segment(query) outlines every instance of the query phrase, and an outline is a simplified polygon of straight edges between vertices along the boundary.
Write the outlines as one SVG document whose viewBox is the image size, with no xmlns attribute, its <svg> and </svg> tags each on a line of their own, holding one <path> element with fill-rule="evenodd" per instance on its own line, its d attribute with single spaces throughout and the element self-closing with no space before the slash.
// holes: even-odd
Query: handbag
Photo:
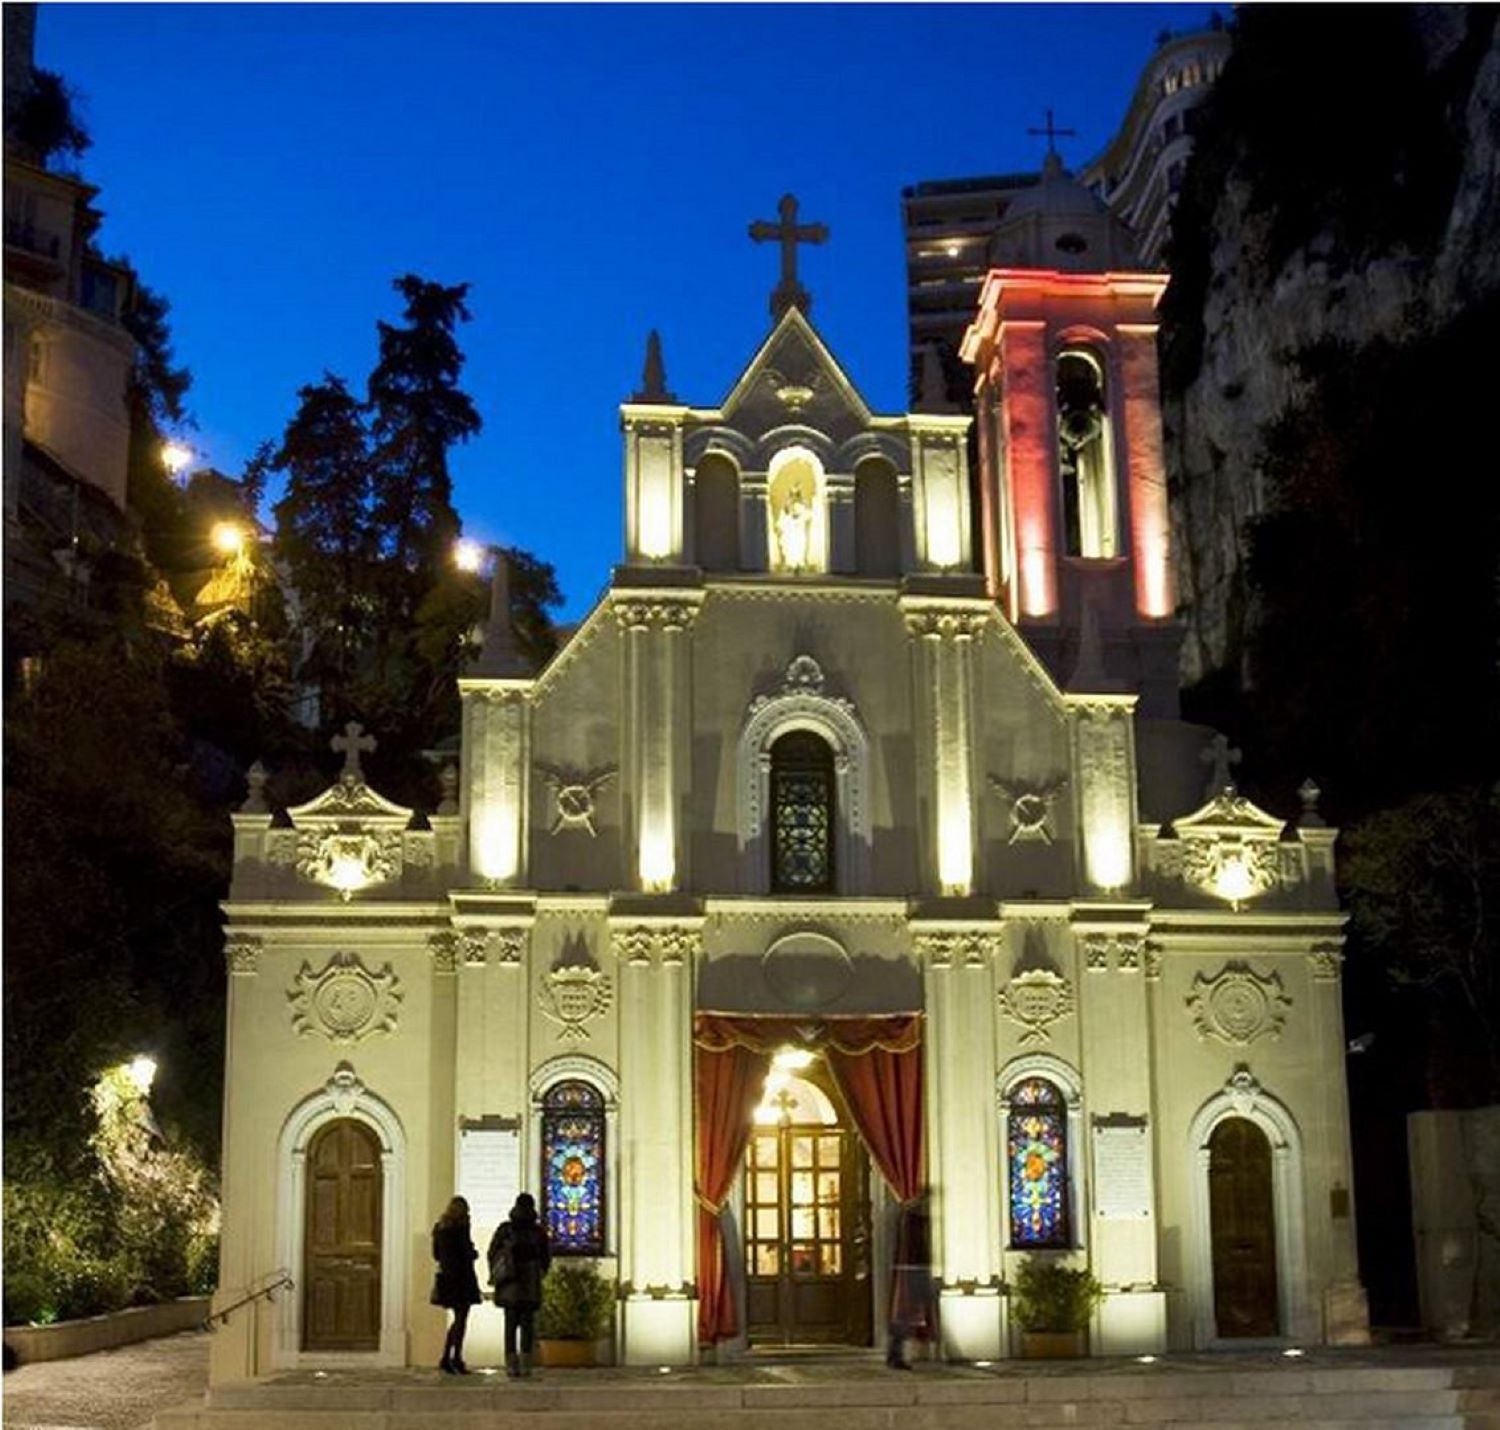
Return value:
<svg viewBox="0 0 1500 1430">
<path fill-rule="evenodd" d="M 442 1289 L 442 1273 L 435 1273 L 433 1284 L 429 1296 L 430 1305 L 440 1306 L 444 1304 Z"/>
<path fill-rule="evenodd" d="M 496 1246 L 490 1264 L 491 1284 L 497 1288 L 516 1280 L 516 1272 L 513 1245 L 508 1237 Z"/>
</svg>

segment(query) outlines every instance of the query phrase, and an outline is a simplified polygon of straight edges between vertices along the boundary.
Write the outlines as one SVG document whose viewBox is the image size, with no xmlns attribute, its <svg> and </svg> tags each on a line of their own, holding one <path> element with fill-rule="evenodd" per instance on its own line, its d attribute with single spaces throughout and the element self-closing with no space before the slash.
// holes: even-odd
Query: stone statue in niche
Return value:
<svg viewBox="0 0 1500 1430">
<path fill-rule="evenodd" d="M 792 571 L 807 570 L 811 565 L 812 505 L 802 485 L 798 483 L 790 486 L 773 515 L 777 542 L 778 562 L 781 569 Z"/>
</svg>

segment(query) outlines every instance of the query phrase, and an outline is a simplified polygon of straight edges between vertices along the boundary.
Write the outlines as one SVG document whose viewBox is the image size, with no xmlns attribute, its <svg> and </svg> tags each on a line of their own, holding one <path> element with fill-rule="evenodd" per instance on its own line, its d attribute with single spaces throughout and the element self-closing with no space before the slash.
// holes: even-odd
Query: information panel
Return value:
<svg viewBox="0 0 1500 1430">
<path fill-rule="evenodd" d="M 1105 1218 L 1137 1219 L 1151 1216 L 1150 1149 L 1146 1119 L 1117 1115 L 1095 1120 L 1093 1131 L 1094 1195 L 1096 1215 Z"/>
<path fill-rule="evenodd" d="M 521 1157 L 519 1125 L 515 1120 L 487 1117 L 476 1121 L 465 1120 L 460 1123 L 458 1193 L 469 1201 L 471 1225 L 476 1228 L 493 1228 L 507 1217 L 521 1186 Z"/>
</svg>

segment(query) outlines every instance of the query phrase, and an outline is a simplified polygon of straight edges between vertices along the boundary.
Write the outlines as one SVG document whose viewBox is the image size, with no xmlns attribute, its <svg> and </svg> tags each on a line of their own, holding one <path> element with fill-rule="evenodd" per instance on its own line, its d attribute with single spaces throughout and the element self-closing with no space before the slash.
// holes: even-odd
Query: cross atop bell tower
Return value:
<svg viewBox="0 0 1500 1430">
<path fill-rule="evenodd" d="M 823 244 L 830 234 L 827 226 L 821 223 L 797 225 L 798 202 L 793 194 L 784 194 L 778 204 L 779 223 L 755 220 L 749 226 L 749 235 L 754 242 L 779 241 L 781 248 L 780 280 L 770 299 L 770 306 L 773 322 L 777 322 L 790 307 L 797 307 L 805 314 L 811 310 L 811 295 L 797 278 L 797 243 Z"/>
</svg>

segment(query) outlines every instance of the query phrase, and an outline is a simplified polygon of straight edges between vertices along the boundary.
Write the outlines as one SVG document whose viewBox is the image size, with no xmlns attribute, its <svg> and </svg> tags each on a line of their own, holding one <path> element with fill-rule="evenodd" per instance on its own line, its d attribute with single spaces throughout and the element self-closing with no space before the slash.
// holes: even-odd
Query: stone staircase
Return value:
<svg viewBox="0 0 1500 1430">
<path fill-rule="evenodd" d="M 425 1371 L 299 1373 L 210 1390 L 205 1402 L 158 1413 L 155 1430 L 1000 1430 L 1061 1427 L 1310 1427 L 1314 1430 L 1500 1430 L 1500 1352 L 1499 1348 L 1460 1355 L 1311 1352 L 1302 1362 L 1234 1357 L 1167 1357 L 1147 1367 L 1127 1360 L 1050 1368 L 1008 1361 L 991 1367 L 925 1365 L 909 1376 L 888 1372 L 878 1361 L 705 1367 L 664 1374 L 634 1370 L 542 1372 L 522 1384 L 485 1374 L 458 1381 Z"/>
</svg>

